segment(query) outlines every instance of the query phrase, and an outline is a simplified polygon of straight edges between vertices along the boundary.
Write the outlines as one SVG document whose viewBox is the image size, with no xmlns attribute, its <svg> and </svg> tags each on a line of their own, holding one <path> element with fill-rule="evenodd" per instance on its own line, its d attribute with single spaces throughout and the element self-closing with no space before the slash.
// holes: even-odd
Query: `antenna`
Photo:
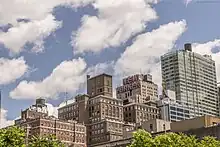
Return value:
<svg viewBox="0 0 220 147">
<path fill-rule="evenodd" d="M 65 93 L 65 97 L 66 107 L 67 105 L 67 89 Z"/>
</svg>

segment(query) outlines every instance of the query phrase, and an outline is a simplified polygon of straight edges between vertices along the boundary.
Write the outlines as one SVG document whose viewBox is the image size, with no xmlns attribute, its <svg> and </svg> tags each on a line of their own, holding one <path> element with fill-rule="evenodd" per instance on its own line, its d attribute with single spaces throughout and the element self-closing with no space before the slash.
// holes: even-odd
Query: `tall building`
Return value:
<svg viewBox="0 0 220 147">
<path fill-rule="evenodd" d="M 123 135 L 123 105 L 122 100 L 117 99 L 112 97 L 112 76 L 106 74 L 102 74 L 91 78 L 88 75 L 87 82 L 87 93 L 89 96 L 88 104 L 87 106 L 87 110 L 89 114 L 88 116 L 87 133 L 88 134 L 87 139 L 89 145 L 93 145 L 98 143 L 122 139 Z"/>
<path fill-rule="evenodd" d="M 33 105 L 29 108 L 21 112 L 21 119 L 15 120 L 15 125 L 19 126 L 24 128 L 26 132 L 26 141 L 27 143 L 29 139 L 34 136 L 44 136 L 51 135 L 51 134 L 55 135 L 57 139 L 64 143 L 66 146 L 73 147 L 86 147 L 86 126 L 75 121 L 68 121 L 60 120 L 52 116 L 48 116 L 47 107 L 44 99 L 37 99 L 35 104 Z"/>
<path fill-rule="evenodd" d="M 117 96 L 118 99 L 122 99 L 124 104 L 133 103 L 145 103 L 149 101 L 154 101 L 158 99 L 158 87 L 152 80 L 152 76 L 149 74 L 145 75 L 139 74 L 131 76 L 130 76 L 123 79 L 123 85 L 116 88 Z"/>
<path fill-rule="evenodd" d="M 123 105 L 122 101 L 114 98 L 101 95 L 89 99 L 88 106 L 89 118 L 89 122 L 87 125 L 88 144 L 91 145 L 103 142 L 122 139 L 123 135 Z"/>
<path fill-rule="evenodd" d="M 91 78 L 90 75 L 87 75 L 87 93 L 90 97 L 94 97 L 100 95 L 108 96 L 110 97 L 114 96 L 112 94 L 112 76 L 110 75 L 104 74 L 102 74 Z"/>
<path fill-rule="evenodd" d="M 198 116 L 205 115 L 219 116 L 219 102 L 217 89 L 216 72 L 215 63 L 209 55 L 201 55 L 197 53 L 192 52 L 191 44 L 185 44 L 185 49 L 171 52 L 166 54 L 161 57 L 161 62 L 163 83 L 165 83 L 166 90 L 170 90 L 175 91 L 175 100 L 182 105 L 186 106 L 189 111 L 189 116 L 190 118 Z"/>
<path fill-rule="evenodd" d="M 157 107 L 156 102 L 158 99 L 158 87 L 152 80 L 152 75 L 148 74 L 145 75 L 141 74 L 137 74 L 124 78 L 123 81 L 123 85 L 116 88 L 117 98 L 123 101 L 123 105 L 124 121 L 127 122 L 138 124 L 149 120 L 159 118 L 159 110 Z"/>
</svg>

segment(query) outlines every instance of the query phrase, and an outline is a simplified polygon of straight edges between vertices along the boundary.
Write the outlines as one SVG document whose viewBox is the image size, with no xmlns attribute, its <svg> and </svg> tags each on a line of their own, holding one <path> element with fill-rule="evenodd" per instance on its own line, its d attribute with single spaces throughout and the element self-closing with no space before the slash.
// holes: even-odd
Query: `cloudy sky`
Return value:
<svg viewBox="0 0 220 147">
<path fill-rule="evenodd" d="M 182 49 L 184 43 L 188 42 L 193 43 L 193 51 L 203 54 L 212 54 L 217 63 L 217 70 L 219 78 L 220 76 L 220 49 L 220 25 L 219 12 L 220 2 L 216 1 L 192 0 L 86 0 L 32 0 L 28 1 L 22 0 L 0 0 L 0 87 L 2 90 L 2 105 L 1 122 L 5 125 L 11 124 L 12 121 L 19 116 L 21 109 L 25 109 L 39 97 L 44 97 L 48 99 L 48 105 L 51 114 L 56 114 L 56 108 L 65 98 L 69 99 L 77 93 L 81 93 L 85 92 L 85 84 L 86 74 L 95 75 L 104 72 L 114 75 L 114 86 L 120 85 L 120 78 L 129 75 L 136 73 L 149 73 L 153 74 L 153 80 L 160 85 L 161 82 L 159 57 L 164 54 L 172 50 Z M 66 91 L 69 95 L 63 95 Z"/>
</svg>

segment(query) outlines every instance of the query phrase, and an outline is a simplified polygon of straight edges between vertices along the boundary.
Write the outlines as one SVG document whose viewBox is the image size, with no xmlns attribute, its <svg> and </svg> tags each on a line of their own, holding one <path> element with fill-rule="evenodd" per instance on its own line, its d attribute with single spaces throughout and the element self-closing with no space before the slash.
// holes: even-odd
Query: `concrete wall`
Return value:
<svg viewBox="0 0 220 147">
<path fill-rule="evenodd" d="M 208 116 L 201 116 L 203 117 L 199 117 L 187 120 L 176 122 L 171 123 L 171 131 L 176 132 L 182 132 L 190 130 L 195 129 L 206 127 L 212 126 L 217 124 L 220 123 L 220 118 L 216 117 Z"/>
</svg>

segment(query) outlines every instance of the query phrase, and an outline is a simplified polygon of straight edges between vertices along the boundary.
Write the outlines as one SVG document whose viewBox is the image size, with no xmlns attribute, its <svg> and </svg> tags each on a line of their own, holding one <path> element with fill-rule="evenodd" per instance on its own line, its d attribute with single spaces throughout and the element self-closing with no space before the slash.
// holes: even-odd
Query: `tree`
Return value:
<svg viewBox="0 0 220 147">
<path fill-rule="evenodd" d="M 0 146 L 3 147 L 23 147 L 25 146 L 24 142 L 25 138 L 25 134 L 24 130 L 21 129 L 17 127 L 7 127 L 9 128 L 0 129 Z"/>
<path fill-rule="evenodd" d="M 55 136 L 51 135 L 47 136 L 39 137 L 33 137 L 30 141 L 28 145 L 28 147 L 64 147 L 64 144 L 62 143 L 58 140 L 57 140 Z"/>
<path fill-rule="evenodd" d="M 14 127 L 3 128 L 5 129 L 0 129 L 0 147 L 64 147 L 64 146 L 60 141 L 56 139 L 56 137 L 51 135 L 42 137 L 32 137 L 29 142 L 28 145 L 25 145 L 25 141 L 26 137 L 25 132 L 24 130 L 18 127 L 12 126 Z"/>
<path fill-rule="evenodd" d="M 143 130 L 137 130 L 133 135 L 133 140 L 130 146 L 128 147 L 220 147 L 220 141 L 215 139 L 214 137 L 208 137 L 210 136 L 205 137 L 201 140 L 199 140 L 194 136 L 188 136 L 183 134 L 169 133 L 159 135 L 155 137 L 153 137 L 147 132 Z"/>
</svg>

